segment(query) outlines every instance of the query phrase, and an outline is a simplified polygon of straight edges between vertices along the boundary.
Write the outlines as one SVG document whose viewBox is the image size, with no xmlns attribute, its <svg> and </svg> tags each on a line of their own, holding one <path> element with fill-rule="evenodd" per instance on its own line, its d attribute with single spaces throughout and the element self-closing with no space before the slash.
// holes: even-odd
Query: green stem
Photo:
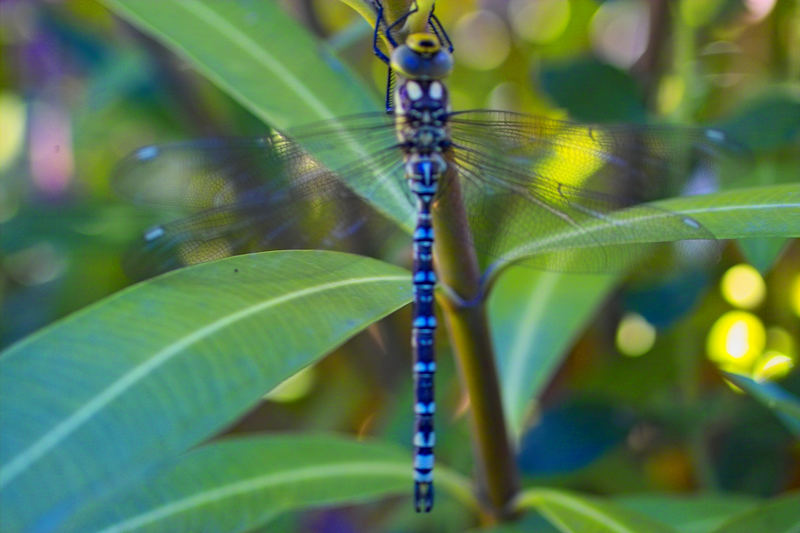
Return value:
<svg viewBox="0 0 800 533">
<path fill-rule="evenodd" d="M 445 185 L 434 207 L 433 213 L 436 236 L 435 257 L 438 277 L 461 301 L 443 291 L 437 294 L 459 369 L 462 384 L 470 400 L 471 422 L 477 467 L 479 496 L 484 500 L 493 516 L 500 519 L 509 515 L 512 501 L 518 490 L 518 476 L 502 406 L 499 382 L 485 308 L 480 296 L 480 270 L 471 239 L 466 215 L 461 197 L 460 185 L 451 165 L 443 181 Z M 478 302 L 470 305 L 462 302 Z"/>
</svg>

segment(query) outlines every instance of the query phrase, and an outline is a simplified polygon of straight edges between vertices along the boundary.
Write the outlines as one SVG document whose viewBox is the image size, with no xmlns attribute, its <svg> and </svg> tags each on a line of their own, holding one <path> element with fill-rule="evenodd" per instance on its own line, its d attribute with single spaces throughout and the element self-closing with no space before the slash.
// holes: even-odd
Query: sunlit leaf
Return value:
<svg viewBox="0 0 800 533">
<path fill-rule="evenodd" d="M 800 237 L 800 184 L 786 184 L 745 189 L 736 189 L 712 194 L 673 198 L 615 212 L 586 224 L 581 230 L 575 229 L 545 236 L 532 235 L 527 239 L 519 239 L 506 253 L 503 260 L 533 260 L 535 264 L 548 264 L 551 254 L 559 264 L 564 263 L 563 250 L 569 250 L 571 264 L 579 266 L 584 263 L 591 265 L 596 262 L 597 250 L 603 248 L 608 257 L 613 254 L 616 247 L 646 243 L 668 242 L 686 238 L 684 229 L 674 223 L 674 212 L 687 217 L 684 223 L 690 226 L 699 223 L 716 239 L 734 239 L 752 237 Z M 656 223 L 661 219 L 665 222 L 663 226 Z"/>
<path fill-rule="evenodd" d="M 31 336 L 6 350 L 0 358 L 0 514 L 10 531 L 54 527 L 86 504 L 105 496 L 223 428 L 283 380 L 320 357 L 369 324 L 407 303 L 411 294 L 407 271 L 366 258 L 338 253 L 299 251 L 245 255 L 176 271 L 122 291 Z"/>
</svg>

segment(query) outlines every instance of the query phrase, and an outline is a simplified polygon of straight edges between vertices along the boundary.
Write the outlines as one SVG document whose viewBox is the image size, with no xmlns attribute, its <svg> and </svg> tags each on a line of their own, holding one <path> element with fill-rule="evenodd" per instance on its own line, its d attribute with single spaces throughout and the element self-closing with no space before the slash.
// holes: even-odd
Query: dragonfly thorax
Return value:
<svg viewBox="0 0 800 533">
<path fill-rule="evenodd" d="M 437 80 L 423 80 L 407 79 L 399 83 L 395 92 L 396 114 L 404 116 L 408 120 L 416 120 L 443 125 L 446 120 L 449 109 L 449 98 L 447 90 L 444 84 Z"/>
<path fill-rule="evenodd" d="M 446 150 L 450 146 L 449 134 L 447 127 L 448 105 L 448 97 L 446 89 L 442 83 L 437 80 L 404 80 L 396 89 L 396 94 L 397 135 L 402 147 L 406 153 L 425 153 L 440 152 Z"/>
</svg>

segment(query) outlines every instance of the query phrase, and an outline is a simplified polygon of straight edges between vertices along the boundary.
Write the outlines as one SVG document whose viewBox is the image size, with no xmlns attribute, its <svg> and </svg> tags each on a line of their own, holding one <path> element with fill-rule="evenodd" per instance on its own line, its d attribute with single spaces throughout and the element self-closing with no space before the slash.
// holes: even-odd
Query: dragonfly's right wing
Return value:
<svg viewBox="0 0 800 533">
<path fill-rule="evenodd" d="M 136 277 L 143 277 L 185 265 L 251 251 L 284 248 L 340 248 L 357 251 L 378 226 L 389 225 L 348 184 L 355 183 L 364 195 L 383 190 L 387 181 L 402 180 L 402 165 L 393 145 L 386 147 L 388 137 L 374 120 L 363 126 L 347 134 L 360 142 L 368 156 L 341 166 L 334 173 L 316 159 L 317 154 L 327 155 L 336 150 L 342 134 L 319 125 L 307 127 L 303 132 L 303 144 L 312 146 L 315 155 L 299 144 L 280 134 L 250 139 L 202 139 L 141 148 L 119 163 L 114 175 L 114 187 L 125 196 L 139 202 L 190 209 L 194 213 L 183 219 L 153 227 L 144 232 L 143 241 L 127 259 L 127 270 Z"/>
</svg>

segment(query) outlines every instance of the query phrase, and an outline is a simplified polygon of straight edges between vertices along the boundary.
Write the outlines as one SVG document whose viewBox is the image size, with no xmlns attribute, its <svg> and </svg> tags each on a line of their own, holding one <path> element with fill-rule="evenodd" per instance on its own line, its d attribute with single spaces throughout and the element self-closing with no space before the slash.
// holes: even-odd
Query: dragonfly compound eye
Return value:
<svg viewBox="0 0 800 533">
<path fill-rule="evenodd" d="M 391 67 L 398 74 L 409 79 L 441 79 L 449 75 L 453 66 L 451 54 L 443 49 L 435 37 L 429 34 L 411 34 L 404 45 L 398 46 L 391 54 Z"/>
</svg>

